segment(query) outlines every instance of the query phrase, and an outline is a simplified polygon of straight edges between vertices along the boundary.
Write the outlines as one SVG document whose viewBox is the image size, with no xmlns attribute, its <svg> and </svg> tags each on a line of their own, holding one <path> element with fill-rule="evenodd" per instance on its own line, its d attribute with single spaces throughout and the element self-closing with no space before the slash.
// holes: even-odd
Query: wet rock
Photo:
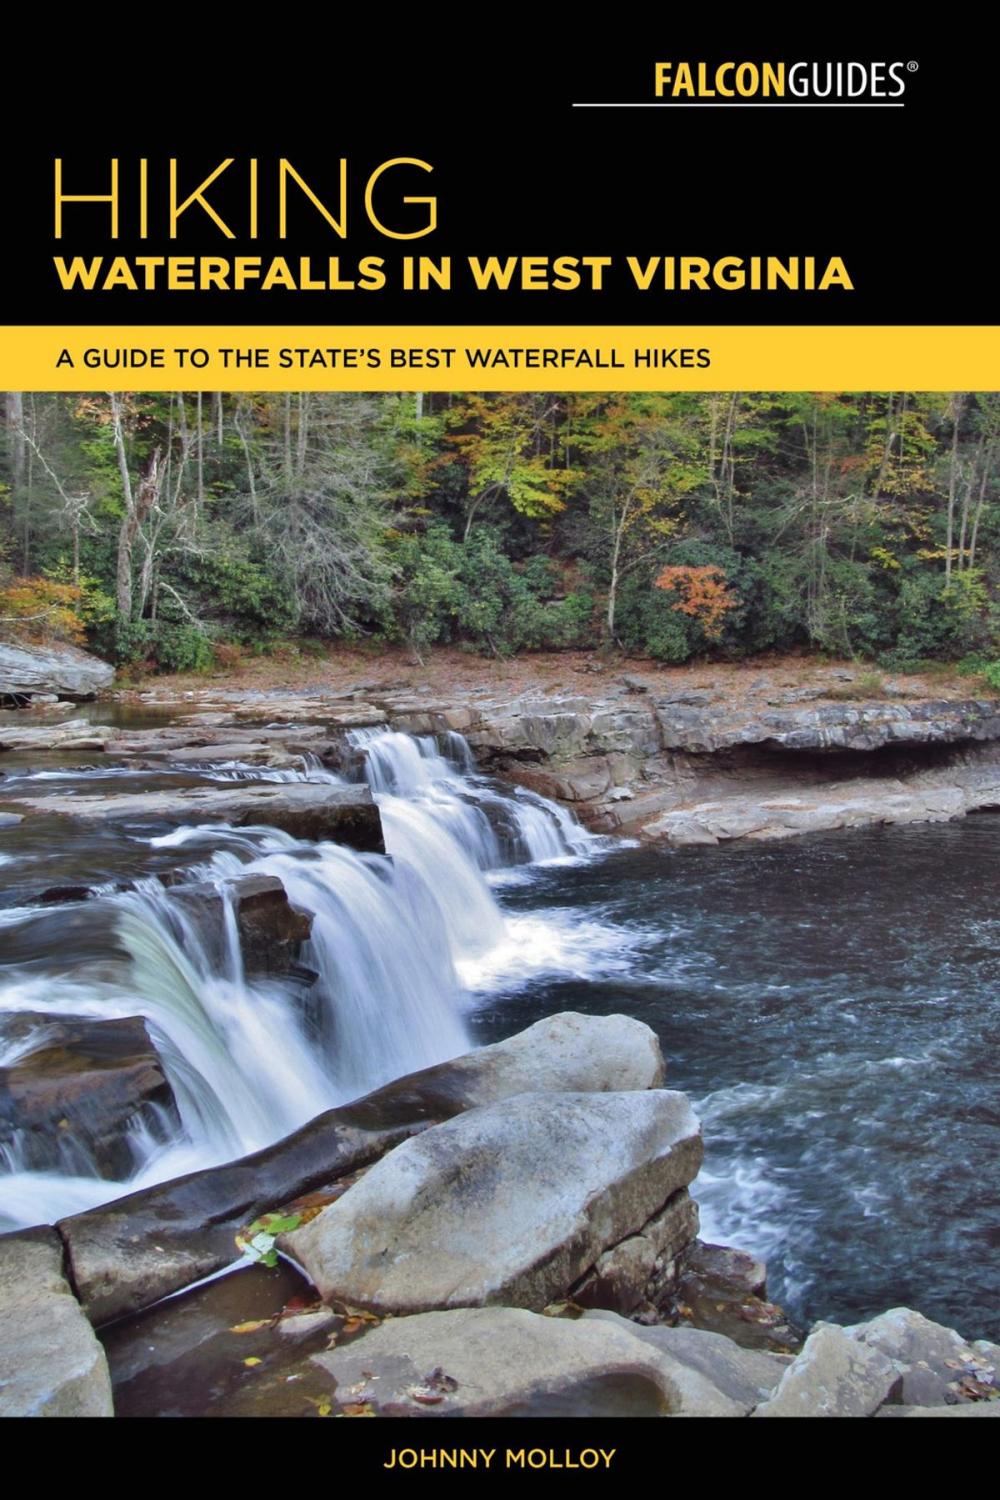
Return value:
<svg viewBox="0 0 1000 1500">
<path fill-rule="evenodd" d="M 274 1268 L 247 1265 L 103 1329 L 100 1335 L 110 1367 L 116 1413 L 120 1417 L 186 1416 L 195 1417 L 226 1415 L 229 1402 L 259 1382 L 263 1372 L 284 1378 L 298 1370 L 307 1356 L 324 1348 L 337 1320 L 330 1310 L 317 1303 L 314 1289 L 284 1261 Z M 301 1394 L 301 1379 L 292 1386 L 298 1399 L 290 1414 L 313 1415 L 316 1411 Z M 247 1367 L 246 1359 L 260 1362 Z"/>
<path fill-rule="evenodd" d="M 639 1336 L 643 1331 L 624 1321 L 550 1319 L 519 1308 L 491 1307 L 432 1312 L 385 1322 L 355 1342 L 312 1357 L 310 1364 L 328 1377 L 330 1398 L 338 1404 L 369 1404 L 377 1414 L 387 1416 L 735 1416 L 744 1410 L 699 1370 Z"/>
<path fill-rule="evenodd" d="M 49 796 L 19 799 L 18 806 L 28 813 L 54 814 L 91 821 L 129 821 L 146 825 L 227 822 L 237 826 L 264 825 L 278 828 L 296 838 L 344 843 L 363 852 L 385 852 L 379 811 L 367 787 L 343 787 L 306 783 L 279 783 L 187 788 L 178 792 L 118 793 L 113 796 Z"/>
<path fill-rule="evenodd" d="M 461 1116 L 400 1146 L 312 1221 L 283 1240 L 328 1301 L 338 1299 L 382 1313 L 504 1302 L 540 1309 L 567 1291 L 605 1250 L 637 1230 L 696 1173 L 703 1155 L 699 1128 L 685 1095 L 652 1089 L 647 1092 L 524 1094 Z"/>
<path fill-rule="evenodd" d="M 194 1173 L 127 1196 L 96 1209 L 59 1221 L 75 1286 L 88 1315 L 97 1326 L 150 1306 L 165 1296 L 223 1268 L 239 1258 L 234 1242 L 237 1231 L 264 1213 L 287 1204 L 302 1195 L 327 1188 L 406 1138 L 411 1131 L 425 1128 L 422 1121 L 379 1128 L 365 1111 L 350 1107 L 325 1113 L 276 1145 L 221 1167 Z"/>
<path fill-rule="evenodd" d="M 214 763 L 238 762 L 247 765 L 282 768 L 301 767 L 301 755 L 291 753 L 272 742 L 251 741 L 231 742 L 219 741 L 204 745 L 175 748 L 167 745 L 157 752 L 154 746 L 152 753 L 159 753 L 173 763 L 185 765 L 210 765 Z M 126 746 L 117 741 L 113 748 L 117 751 L 125 750 Z M 134 745 L 127 745 L 128 750 L 134 750 Z"/>
<path fill-rule="evenodd" d="M 98 658 L 70 645 L 39 645 L 0 643 L 0 696 L 30 697 L 40 694 L 79 700 L 92 698 L 110 686 L 114 678 L 114 668 Z"/>
<path fill-rule="evenodd" d="M 698 1277 L 709 1289 L 713 1286 L 749 1296 L 766 1296 L 766 1266 L 762 1261 L 740 1249 L 698 1241 L 686 1261 L 687 1274 Z"/>
<path fill-rule="evenodd" d="M 301 944 L 309 939 L 313 917 L 292 905 L 280 880 L 275 877 L 249 876 L 236 882 L 234 893 L 235 916 L 245 965 L 249 972 L 284 973 L 298 958 Z"/>
<path fill-rule="evenodd" d="M 7 812 L 0 812 L 0 829 L 13 827 L 23 822 L 23 818 L 19 815 Z"/>
<path fill-rule="evenodd" d="M 62 1247 L 57 1233 L 43 1228 L 0 1237 L 0 1417 L 104 1417 L 113 1415 L 111 1384 L 104 1352 L 62 1272 Z"/>
<path fill-rule="evenodd" d="M 156 1137 L 179 1127 L 173 1095 L 142 1018 L 100 1020 L 20 1012 L 0 1016 L 0 1044 L 15 1057 L 11 1065 L 0 1068 L 0 1147 L 14 1148 L 22 1168 L 39 1171 L 59 1169 L 80 1174 L 93 1170 L 112 1180 L 128 1176 L 136 1165 L 129 1147 L 129 1127 L 140 1123 Z"/>
<path fill-rule="evenodd" d="M 755 1409 L 754 1417 L 823 1417 L 871 1416 L 899 1391 L 900 1378 L 892 1362 L 876 1349 L 850 1337 L 843 1328 L 821 1322 L 815 1328 L 798 1355 L 785 1371 L 772 1396 Z"/>
<path fill-rule="evenodd" d="M 876 1349 L 891 1360 L 902 1380 L 900 1399 L 906 1405 L 931 1407 L 978 1399 L 982 1387 L 1000 1392 L 1000 1348 L 969 1344 L 955 1331 L 929 1320 L 916 1311 L 900 1307 L 889 1310 L 871 1321 L 844 1329 L 849 1336 L 868 1347 Z"/>
<path fill-rule="evenodd" d="M 762 1263 L 741 1251 L 697 1242 L 683 1255 L 676 1281 L 664 1306 L 667 1318 L 693 1328 L 722 1334 L 743 1347 L 781 1353 L 800 1349 L 803 1334 L 787 1319 L 782 1307 L 766 1299 L 765 1269 Z"/>
<path fill-rule="evenodd" d="M 660 1326 L 641 1326 L 627 1322 L 610 1311 L 589 1311 L 584 1316 L 587 1321 L 594 1320 L 629 1328 L 633 1336 L 675 1361 L 701 1374 L 715 1387 L 747 1413 L 773 1393 L 788 1366 L 788 1357 L 744 1349 L 726 1337 L 706 1331 Z"/>
<path fill-rule="evenodd" d="M 46 888 L 36 897 L 37 905 L 59 905 L 76 903 L 90 899 L 92 892 L 88 886 L 80 885 L 60 885 Z"/>
<path fill-rule="evenodd" d="M 296 970 L 302 945 L 311 935 L 312 915 L 293 906 L 281 881 L 278 877 L 258 875 L 242 877 L 230 883 L 226 889 L 232 906 L 244 966 L 247 974 L 288 975 Z M 213 939 L 221 951 L 224 928 L 222 897 L 218 889 L 211 884 L 194 883 L 171 886 L 171 897 L 185 906 L 204 933 L 206 945 L 211 946 Z"/>
</svg>

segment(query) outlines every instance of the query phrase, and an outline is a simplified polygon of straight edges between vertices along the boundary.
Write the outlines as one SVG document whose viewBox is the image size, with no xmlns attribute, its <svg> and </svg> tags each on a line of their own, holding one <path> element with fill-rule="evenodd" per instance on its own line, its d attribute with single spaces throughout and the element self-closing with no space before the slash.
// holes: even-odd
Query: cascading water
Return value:
<svg viewBox="0 0 1000 1500">
<path fill-rule="evenodd" d="M 148 1113 L 129 1122 L 127 1140 L 136 1171 L 125 1180 L 103 1179 L 80 1141 L 71 1161 L 55 1152 L 45 1171 L 26 1160 L 14 1135 L 0 1144 L 0 1228 L 59 1217 L 174 1175 L 245 1154 L 281 1137 L 317 1114 L 399 1076 L 469 1049 L 464 1017 L 473 989 L 513 966 L 559 967 L 560 943 L 538 919 L 505 919 L 489 881 L 509 867 L 581 856 L 601 846 L 560 809 L 533 794 L 504 792 L 476 773 L 470 748 L 460 735 L 417 739 L 388 731 L 359 731 L 350 737 L 381 811 L 388 859 L 329 844 L 312 844 L 266 828 L 191 827 L 139 842 L 157 853 L 191 857 L 185 880 L 215 887 L 218 905 L 201 911 L 151 876 L 120 892 L 108 881 L 87 907 L 87 941 L 81 950 L 78 928 L 62 964 L 43 958 L 52 919 L 29 907 L 8 913 L 15 963 L 0 972 L 0 1013 L 144 1018 L 174 1093 L 181 1125 L 151 1129 Z M 234 879 L 248 875 L 278 876 L 292 904 L 313 918 L 303 961 L 317 976 L 313 986 L 245 974 L 231 893 Z M 197 772 L 210 780 L 313 781 L 340 783 L 342 778 L 309 761 L 301 771 L 251 767 L 231 762 Z"/>
</svg>

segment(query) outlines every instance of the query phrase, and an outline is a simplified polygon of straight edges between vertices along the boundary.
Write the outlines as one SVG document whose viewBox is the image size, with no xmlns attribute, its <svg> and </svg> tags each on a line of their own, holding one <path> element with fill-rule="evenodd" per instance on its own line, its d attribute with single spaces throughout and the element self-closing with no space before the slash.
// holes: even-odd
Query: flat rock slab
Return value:
<svg viewBox="0 0 1000 1500">
<path fill-rule="evenodd" d="M 167 822 L 176 824 L 229 823 L 237 826 L 260 825 L 278 828 L 296 838 L 344 843 L 363 852 L 385 852 L 379 811 L 367 787 L 337 787 L 326 784 L 281 783 L 218 788 L 194 787 L 175 792 L 117 793 L 113 796 L 52 796 L 18 799 L 18 808 L 26 813 L 55 814 L 91 821 Z"/>
<path fill-rule="evenodd" d="M 517 1308 L 493 1307 L 434 1312 L 390 1320 L 346 1346 L 313 1356 L 310 1362 L 333 1382 L 332 1399 L 339 1404 L 368 1405 L 381 1416 L 739 1416 L 745 1411 L 701 1372 L 639 1336 L 642 1331 L 622 1318 L 609 1322 L 550 1318 Z"/>
<path fill-rule="evenodd" d="M 110 728 L 92 725 L 86 719 L 75 719 L 52 725 L 26 727 L 15 722 L 7 724 L 0 717 L 0 751 L 32 751 L 37 752 L 83 750 L 103 751 L 116 732 Z"/>
<path fill-rule="evenodd" d="M 381 1313 L 413 1313 L 438 1308 L 503 1303 L 540 1310 L 567 1291 L 606 1249 L 640 1229 L 673 1193 L 693 1180 L 703 1158 L 699 1125 L 684 1094 L 651 1090 L 625 1093 L 528 1093 L 463 1115 L 397 1147 L 336 1202 L 282 1242 L 328 1300 L 342 1301 Z"/>
<path fill-rule="evenodd" d="M 873 1415 L 900 1387 L 899 1375 L 892 1362 L 877 1350 L 858 1341 L 836 1325 L 820 1323 L 814 1329 L 800 1353 L 787 1368 L 773 1395 L 755 1410 L 754 1417 L 865 1417 Z"/>
<path fill-rule="evenodd" d="M 111 1383 L 104 1352 L 62 1272 L 62 1247 L 57 1233 L 44 1229 L 0 1237 L 0 1417 L 100 1417 L 113 1415 Z"/>
</svg>

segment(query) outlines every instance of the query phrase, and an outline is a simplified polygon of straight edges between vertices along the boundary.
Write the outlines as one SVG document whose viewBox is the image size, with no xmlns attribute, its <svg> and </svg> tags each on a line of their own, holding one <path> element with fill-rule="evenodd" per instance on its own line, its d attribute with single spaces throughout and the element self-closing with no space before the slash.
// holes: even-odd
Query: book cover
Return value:
<svg viewBox="0 0 1000 1500">
<path fill-rule="evenodd" d="M 42 117 L 6 152 L 0 322 L 0 1413 L 6 1417 L 246 1417 L 334 1421 L 363 1474 L 639 1474 L 667 1416 L 919 1418 L 1000 1415 L 994 870 L 1000 783 L 1000 344 L 983 234 L 988 61 L 915 26 L 815 38 L 703 25 L 578 44 L 464 31 L 452 17 L 360 46 L 298 31 L 170 41 L 126 71 L 63 41 Z"/>
</svg>

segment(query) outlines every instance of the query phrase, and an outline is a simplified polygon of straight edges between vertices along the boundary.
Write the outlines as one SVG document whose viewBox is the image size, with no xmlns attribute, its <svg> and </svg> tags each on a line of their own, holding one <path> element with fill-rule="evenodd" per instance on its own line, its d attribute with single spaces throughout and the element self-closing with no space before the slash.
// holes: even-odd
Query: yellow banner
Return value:
<svg viewBox="0 0 1000 1500">
<path fill-rule="evenodd" d="M 575 327 L 317 326 L 295 327 L 19 327 L 0 330 L 0 388 L 8 390 L 416 390 L 831 390 L 1000 390 L 1000 329 L 993 327 L 730 327 Z"/>
</svg>

